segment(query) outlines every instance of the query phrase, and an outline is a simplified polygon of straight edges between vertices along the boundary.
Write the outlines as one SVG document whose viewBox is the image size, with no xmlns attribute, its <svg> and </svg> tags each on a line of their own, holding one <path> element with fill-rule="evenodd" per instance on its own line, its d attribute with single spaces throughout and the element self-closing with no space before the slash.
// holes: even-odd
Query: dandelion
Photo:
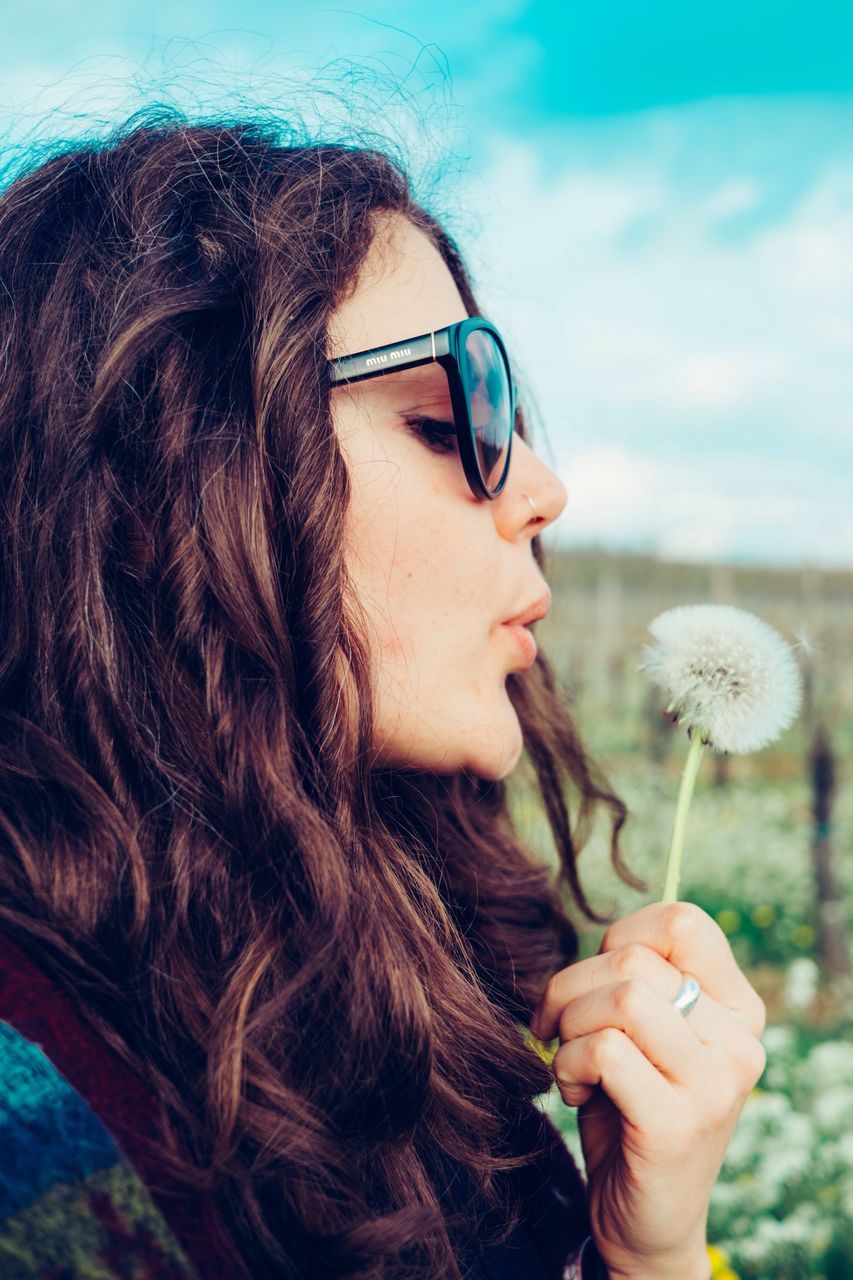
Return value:
<svg viewBox="0 0 853 1280">
<path fill-rule="evenodd" d="M 795 720 L 802 696 L 802 681 L 792 650 L 775 630 L 753 614 L 733 606 L 702 604 L 675 607 L 657 616 L 648 627 L 657 644 L 644 647 L 645 659 L 641 666 L 652 683 L 666 691 L 671 699 L 667 711 L 687 727 L 690 743 L 679 792 L 666 871 L 663 901 L 676 900 L 686 820 L 703 749 L 707 745 L 720 752 L 743 754 L 765 747 Z"/>
</svg>

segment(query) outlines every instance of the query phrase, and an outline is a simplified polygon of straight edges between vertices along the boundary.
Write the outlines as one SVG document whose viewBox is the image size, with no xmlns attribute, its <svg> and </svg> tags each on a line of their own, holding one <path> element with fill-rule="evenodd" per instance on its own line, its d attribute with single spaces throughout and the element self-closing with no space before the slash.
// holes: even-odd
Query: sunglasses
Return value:
<svg viewBox="0 0 853 1280">
<path fill-rule="evenodd" d="M 482 316 L 472 316 L 434 331 L 395 343 L 358 352 L 328 361 L 332 385 L 359 381 L 437 361 L 444 368 L 448 382 L 460 457 L 470 488 L 476 497 L 494 498 L 501 492 L 508 474 L 517 403 L 517 389 L 504 343 L 496 327 Z"/>
</svg>

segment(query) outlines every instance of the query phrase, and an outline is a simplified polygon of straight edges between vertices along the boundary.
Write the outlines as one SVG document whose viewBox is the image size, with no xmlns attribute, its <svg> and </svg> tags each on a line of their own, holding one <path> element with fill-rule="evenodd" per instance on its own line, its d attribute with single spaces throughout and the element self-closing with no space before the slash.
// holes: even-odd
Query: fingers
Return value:
<svg viewBox="0 0 853 1280">
<path fill-rule="evenodd" d="M 600 1085 L 621 1113 L 630 1123 L 646 1129 L 660 1122 L 660 1116 L 666 1114 L 671 1095 L 671 1087 L 626 1034 L 617 1028 L 610 1026 L 563 1044 L 555 1056 L 553 1063 L 557 1084 L 564 1101 L 569 1105 L 578 1106 L 590 1096 L 593 1086 Z"/>
<path fill-rule="evenodd" d="M 662 996 L 662 1000 L 694 1042 L 708 1048 L 722 1047 L 728 1050 L 737 1042 L 751 1043 L 756 1037 L 734 1018 L 733 1012 L 703 991 L 686 1017 L 672 1004 L 681 989 L 681 974 L 666 960 L 644 947 L 631 946 L 602 957 L 602 980 L 612 976 L 613 982 L 570 1001 L 562 1010 L 556 1027 L 562 1042 L 594 1029 L 594 1024 L 607 1025 L 600 1015 L 608 994 L 617 983 L 623 990 L 613 993 L 618 1008 L 621 1001 L 631 1008 L 630 1000 L 639 1001 L 650 991 Z M 640 990 L 631 993 L 633 987 Z"/>
<path fill-rule="evenodd" d="M 561 1038 L 568 1038 L 576 1018 L 595 1002 L 602 988 L 622 982 L 640 981 L 653 987 L 671 1004 L 680 990 L 683 979 L 682 973 L 657 953 L 640 944 L 633 943 L 620 950 L 597 955 L 558 972 L 552 979 L 531 1029 L 544 1041 L 552 1040 L 559 1031 Z M 703 991 L 688 1018 L 691 1033 L 704 1044 L 710 1044 L 736 1033 L 743 1024 L 734 1024 L 732 1012 Z"/>
<path fill-rule="evenodd" d="M 692 1096 L 699 1106 L 711 1096 L 722 1110 L 737 1107 L 765 1070 L 766 1054 L 760 1041 L 734 1021 L 729 1011 L 706 996 L 705 1026 L 718 1024 L 722 1032 L 702 1042 L 690 1024 L 699 1010 L 698 1003 L 687 1018 L 653 987 L 641 979 L 634 978 L 597 989 L 591 1003 L 585 996 L 567 1005 L 560 1019 L 561 1044 L 551 1062 L 564 1102 L 577 1107 L 589 1097 L 588 1085 L 600 1083 L 621 1111 L 621 1102 L 611 1090 L 611 1056 L 602 1061 L 597 1055 L 618 1050 L 620 1065 L 629 1051 L 618 1041 L 602 1050 L 602 1038 L 613 1029 L 628 1039 L 643 1060 L 642 1073 L 634 1077 L 634 1098 L 647 1087 L 649 1067 L 656 1077 L 655 1092 L 662 1085 L 679 1088 L 684 1097 Z M 644 1100 L 634 1101 L 635 1115 L 645 1115 Z M 616 1088 L 621 1079 L 617 1072 Z"/>
<path fill-rule="evenodd" d="M 611 925 L 604 934 L 598 955 L 559 970 L 550 980 L 530 1025 L 534 1033 L 546 1042 L 555 1037 L 560 1017 L 566 1004 L 586 993 L 590 997 L 597 987 L 620 979 L 640 978 L 654 986 L 670 1001 L 675 998 L 685 972 L 695 975 L 704 993 L 689 1017 L 701 1039 L 721 1034 L 725 1024 L 720 1018 L 721 1005 L 754 1036 L 760 1036 L 764 1026 L 764 1004 L 738 968 L 724 934 L 709 915 L 693 904 L 680 902 L 671 904 L 654 903 Z"/>
<path fill-rule="evenodd" d="M 547 986 L 539 1007 L 531 1023 L 531 1028 L 545 1043 L 556 1036 L 561 1015 L 568 1004 L 585 998 L 592 1003 L 598 989 L 622 980 L 639 979 L 654 986 L 669 999 L 674 999 L 681 985 L 681 975 L 677 969 L 656 952 L 636 942 L 621 950 L 589 958 L 569 966 L 554 974 Z"/>
<path fill-rule="evenodd" d="M 707 1070 L 707 1055 L 704 1047 L 681 1013 L 651 985 L 639 979 L 629 979 L 596 989 L 591 998 L 584 996 L 567 1004 L 560 1018 L 560 1038 L 564 1044 L 610 1027 L 623 1031 L 650 1063 L 670 1081 L 692 1088 L 699 1088 Z"/>
<path fill-rule="evenodd" d="M 650 904 L 613 923 L 605 930 L 599 951 L 603 953 L 638 942 L 656 951 L 680 971 L 692 973 L 706 992 L 737 1015 L 756 1037 L 764 1030 L 765 1010 L 763 1003 L 738 966 L 726 936 L 712 918 L 695 904 L 687 902 Z"/>
</svg>

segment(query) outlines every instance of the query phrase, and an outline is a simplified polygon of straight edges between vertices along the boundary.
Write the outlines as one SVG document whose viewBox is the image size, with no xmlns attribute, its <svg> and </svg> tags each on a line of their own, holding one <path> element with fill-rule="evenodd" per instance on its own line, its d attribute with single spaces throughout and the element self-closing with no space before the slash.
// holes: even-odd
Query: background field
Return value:
<svg viewBox="0 0 853 1280">
<path fill-rule="evenodd" d="M 536 627 L 540 646 L 553 662 L 589 746 L 630 808 L 622 844 L 628 866 L 650 884 L 645 894 L 621 883 L 609 865 L 606 821 L 595 830 L 580 859 L 581 880 L 595 908 L 623 915 L 660 896 L 663 867 L 687 739 L 666 717 L 661 693 L 651 694 L 639 666 L 650 620 L 665 607 L 708 600 L 742 606 L 772 623 L 797 650 L 807 690 L 800 718 L 773 746 L 747 757 L 704 756 L 690 816 L 680 896 L 696 902 L 717 919 L 768 1008 L 767 1069 L 743 1114 L 713 1198 L 709 1238 L 722 1249 L 716 1274 L 748 1280 L 839 1280 L 853 1276 L 853 1006 L 838 939 L 848 948 L 847 923 L 853 916 L 853 572 L 662 563 L 648 556 L 552 550 L 547 572 L 554 595 L 553 611 Z M 546 820 L 530 791 L 525 761 L 513 776 L 512 803 L 518 825 L 543 857 L 555 857 Z M 811 754 L 819 731 L 825 733 L 836 769 L 830 825 L 815 832 Z M 820 910 L 813 851 L 819 833 L 837 879 L 840 901 Z M 542 1100 L 581 1158 L 575 1116 L 554 1090 Z M 602 928 L 578 918 L 583 955 L 597 950 Z M 830 965 L 821 949 L 822 920 L 836 931 L 836 954 Z"/>
</svg>

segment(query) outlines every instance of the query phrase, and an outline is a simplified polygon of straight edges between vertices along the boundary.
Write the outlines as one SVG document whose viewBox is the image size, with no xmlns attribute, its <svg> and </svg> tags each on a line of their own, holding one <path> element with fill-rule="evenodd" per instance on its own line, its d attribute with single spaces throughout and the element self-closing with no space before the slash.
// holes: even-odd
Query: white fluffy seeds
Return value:
<svg viewBox="0 0 853 1280">
<path fill-rule="evenodd" d="M 791 649 L 774 629 L 753 614 L 731 605 L 700 604 L 675 607 L 657 616 L 648 627 L 657 644 L 644 647 L 645 660 L 641 666 L 652 683 L 667 691 L 678 720 L 697 732 L 718 751 L 740 754 L 762 749 L 795 720 L 801 700 L 801 677 Z"/>
</svg>

